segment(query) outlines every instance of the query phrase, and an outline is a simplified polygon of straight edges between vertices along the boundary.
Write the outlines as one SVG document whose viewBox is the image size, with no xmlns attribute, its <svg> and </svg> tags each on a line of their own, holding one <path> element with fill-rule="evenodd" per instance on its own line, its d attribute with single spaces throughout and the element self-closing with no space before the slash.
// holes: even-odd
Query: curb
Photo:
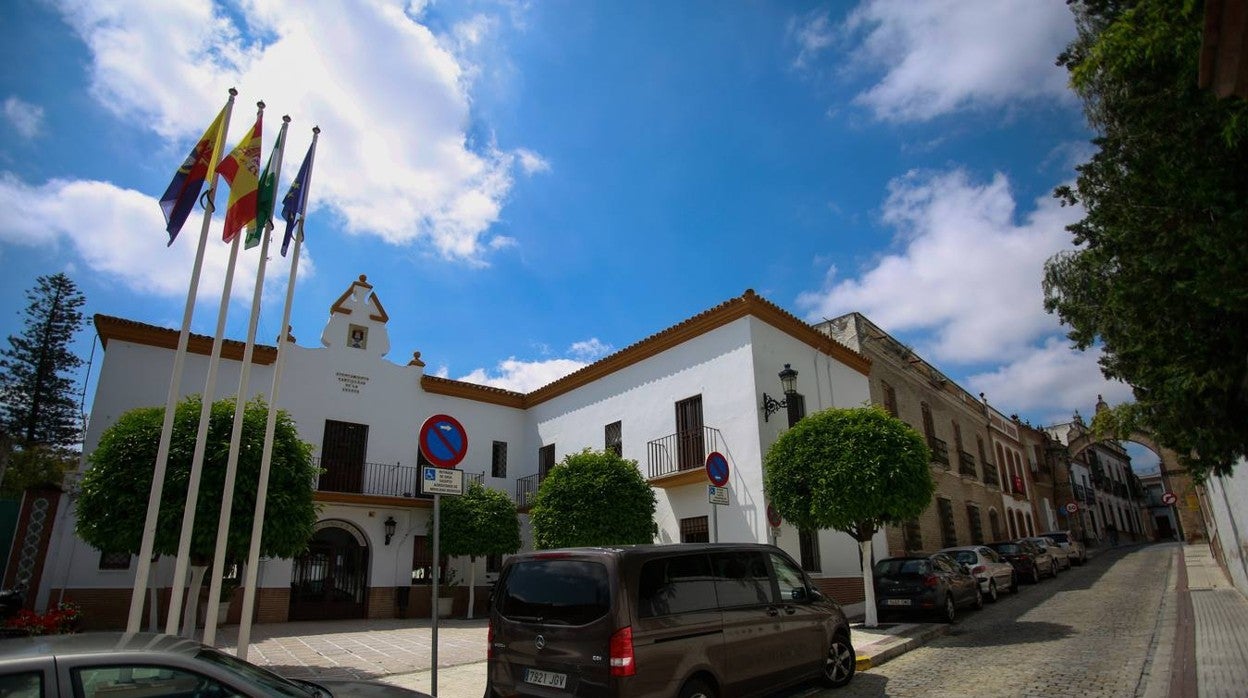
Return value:
<svg viewBox="0 0 1248 698">
<path fill-rule="evenodd" d="M 924 625 L 920 631 L 912 635 L 900 636 L 868 644 L 859 650 L 856 660 L 856 671 L 863 671 L 882 664 L 893 658 L 897 657 L 925 644 L 935 638 L 949 634 L 951 627 L 945 624 L 938 625 Z"/>
</svg>

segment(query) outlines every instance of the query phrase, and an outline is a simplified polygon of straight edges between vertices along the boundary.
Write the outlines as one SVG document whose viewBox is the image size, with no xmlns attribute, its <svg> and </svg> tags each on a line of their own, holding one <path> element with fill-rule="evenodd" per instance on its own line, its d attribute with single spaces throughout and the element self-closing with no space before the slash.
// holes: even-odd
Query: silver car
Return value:
<svg viewBox="0 0 1248 698">
<path fill-rule="evenodd" d="M 282 696 L 292 698 L 385 697 L 429 698 L 426 694 L 377 682 L 341 679 L 295 680 L 282 677 L 213 648 L 183 638 L 147 633 L 127 634 L 112 632 L 8 639 L 0 641 L 0 696 L 74 696 L 78 698 L 140 697 L 157 696 L 194 698 L 236 696 Z"/>
<path fill-rule="evenodd" d="M 1068 550 L 1062 547 L 1056 542 L 1049 538 L 1042 536 L 1026 537 L 1025 540 L 1029 541 L 1046 550 L 1052 555 L 1055 561 L 1055 567 L 1059 570 L 1066 570 L 1071 568 L 1072 564 L 1072 559 Z"/>
<path fill-rule="evenodd" d="M 1042 532 L 1041 536 L 1051 539 L 1064 549 L 1066 549 L 1073 563 L 1079 565 L 1083 565 L 1087 560 L 1086 548 L 1074 535 L 1070 530 L 1059 530 L 1057 531 Z"/>
<path fill-rule="evenodd" d="M 1017 579 L 1014 566 L 989 547 L 980 545 L 945 548 L 937 551 L 948 555 L 967 567 L 978 582 L 982 593 L 986 599 L 995 602 L 999 597 L 999 593 L 1004 592 L 1016 593 L 1018 590 Z"/>
</svg>

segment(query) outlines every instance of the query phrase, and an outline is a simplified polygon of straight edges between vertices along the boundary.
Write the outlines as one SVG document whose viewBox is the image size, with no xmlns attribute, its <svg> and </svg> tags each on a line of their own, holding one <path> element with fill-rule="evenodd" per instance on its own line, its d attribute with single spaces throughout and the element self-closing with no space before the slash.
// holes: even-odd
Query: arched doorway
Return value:
<svg viewBox="0 0 1248 698">
<path fill-rule="evenodd" d="M 338 520 L 319 521 L 306 551 L 295 559 L 292 570 L 289 619 L 294 620 L 308 620 L 364 618 L 367 612 L 369 553 L 367 540 L 359 529 L 349 522 Z"/>
</svg>

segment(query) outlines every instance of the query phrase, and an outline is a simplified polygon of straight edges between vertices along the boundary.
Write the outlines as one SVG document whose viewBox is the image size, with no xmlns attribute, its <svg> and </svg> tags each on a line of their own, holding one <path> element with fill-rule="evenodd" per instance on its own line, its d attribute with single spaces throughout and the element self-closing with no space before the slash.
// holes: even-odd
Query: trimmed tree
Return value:
<svg viewBox="0 0 1248 698">
<path fill-rule="evenodd" d="M 1044 306 L 1070 328 L 1069 337 L 1078 349 L 1103 348 L 1099 363 L 1105 376 L 1131 384 L 1135 402 L 1113 408 L 1107 416 L 1097 415 L 1098 432 L 1122 437 L 1140 428 L 1171 449 L 1198 482 L 1209 474 L 1226 475 L 1248 452 L 1248 300 L 1248 246 L 1244 238 L 1248 220 L 1248 100 L 1222 98 L 1198 85 L 1204 17 L 1210 3 L 1163 0 L 1086 0 L 1070 3 L 1079 33 L 1059 57 L 1097 135 L 1092 159 L 1079 167 L 1077 181 L 1054 192 L 1064 204 L 1082 206 L 1084 219 L 1068 227 L 1076 249 L 1057 254 L 1045 264 Z"/>
<path fill-rule="evenodd" d="M 625 459 L 611 451 L 584 451 L 569 455 L 550 471 L 539 487 L 530 515 L 535 549 L 652 543 L 657 532 L 654 516 L 656 500 L 653 490 L 642 476 L 636 461 Z"/>
<path fill-rule="evenodd" d="M 98 447 L 90 454 L 76 505 L 77 535 L 101 551 L 139 554 L 163 420 L 163 408 L 139 408 L 126 412 L 102 434 Z M 312 446 L 300 440 L 291 416 L 279 410 L 272 452 L 271 469 L 260 555 L 290 559 L 305 551 L 317 519 L 317 508 L 313 500 L 315 480 L 320 470 L 311 461 Z M 202 579 L 203 568 L 213 559 L 236 399 L 231 397 L 213 403 L 190 550 L 191 564 L 197 567 L 195 579 Z M 161 555 L 177 555 L 201 405 L 200 396 L 190 396 L 177 405 L 153 551 Z M 227 558 L 238 562 L 248 556 L 268 407 L 258 398 L 245 404 L 242 436 L 227 545 Z"/>
<path fill-rule="evenodd" d="M 929 506 L 935 487 L 929 467 L 930 453 L 922 437 L 905 423 L 876 406 L 850 409 L 830 409 L 811 414 L 783 433 L 766 454 L 764 480 L 769 502 L 785 519 L 802 529 L 833 529 L 847 533 L 859 542 L 862 562 L 867 626 L 877 625 L 870 546 L 873 536 L 885 525 L 915 518 Z"/>
<path fill-rule="evenodd" d="M 443 497 L 440 506 L 440 530 L 439 553 L 448 557 L 467 556 L 475 562 L 476 557 L 515 553 L 521 546 L 519 519 L 514 503 L 504 492 L 486 487 L 474 481 L 463 495 Z M 475 599 L 475 566 L 470 566 L 468 611 L 467 618 L 472 619 Z M 432 516 L 429 521 L 429 532 L 432 536 Z"/>
</svg>

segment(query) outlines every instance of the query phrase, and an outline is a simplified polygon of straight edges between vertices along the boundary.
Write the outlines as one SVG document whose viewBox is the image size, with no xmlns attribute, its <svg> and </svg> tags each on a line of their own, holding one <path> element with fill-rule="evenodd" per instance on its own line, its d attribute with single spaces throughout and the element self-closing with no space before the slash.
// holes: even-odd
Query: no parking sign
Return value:
<svg viewBox="0 0 1248 698">
<path fill-rule="evenodd" d="M 466 454 L 468 443 L 465 429 L 455 418 L 444 414 L 438 414 L 427 419 L 421 427 L 419 433 L 419 447 L 422 454 L 434 465 L 441 468 L 453 468 L 461 462 Z"/>
</svg>

